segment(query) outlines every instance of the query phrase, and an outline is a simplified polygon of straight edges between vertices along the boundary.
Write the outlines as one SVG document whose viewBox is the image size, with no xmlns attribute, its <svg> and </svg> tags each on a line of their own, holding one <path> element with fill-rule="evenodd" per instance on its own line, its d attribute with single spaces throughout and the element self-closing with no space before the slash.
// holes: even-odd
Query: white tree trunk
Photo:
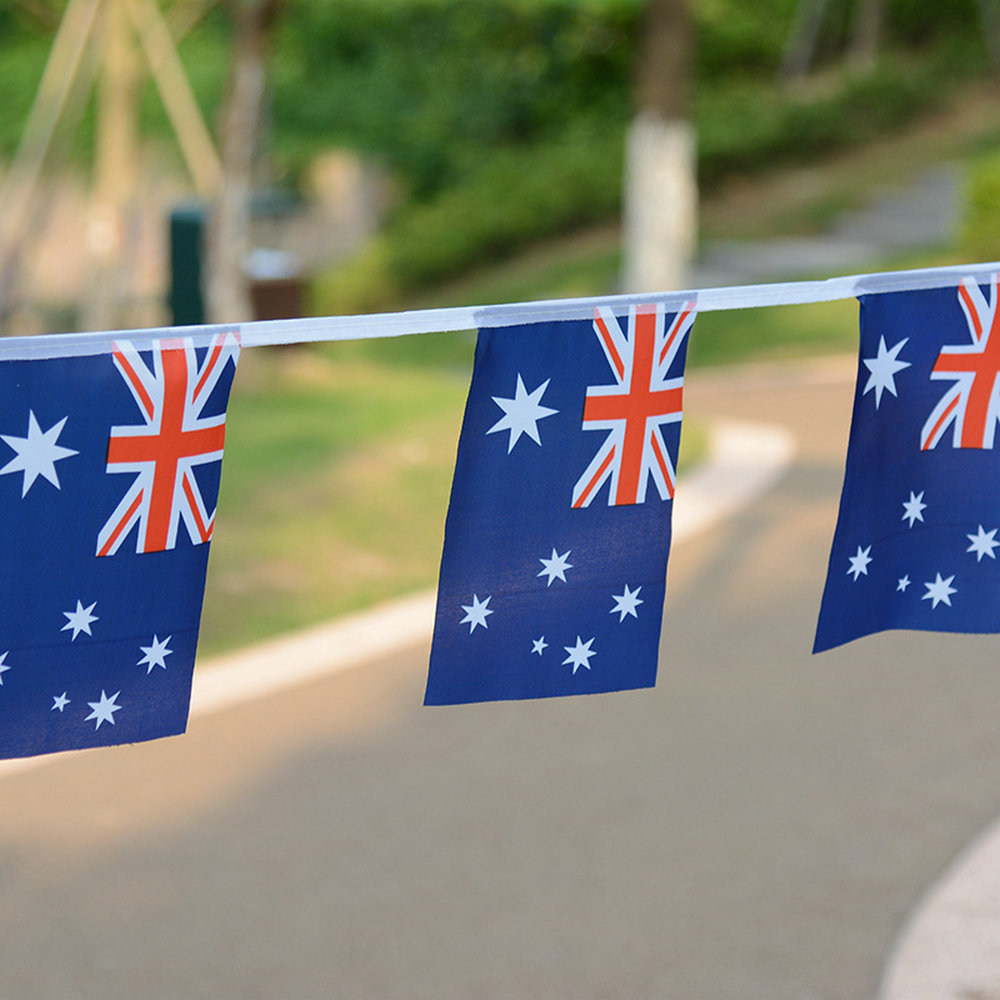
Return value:
<svg viewBox="0 0 1000 1000">
<path fill-rule="evenodd" d="M 697 239 L 697 192 L 694 130 L 688 121 L 668 118 L 648 109 L 639 113 L 631 124 L 626 142 L 624 226 L 623 243 L 624 249 L 623 290 L 627 292 L 653 292 L 685 288 L 688 282 Z"/>
</svg>

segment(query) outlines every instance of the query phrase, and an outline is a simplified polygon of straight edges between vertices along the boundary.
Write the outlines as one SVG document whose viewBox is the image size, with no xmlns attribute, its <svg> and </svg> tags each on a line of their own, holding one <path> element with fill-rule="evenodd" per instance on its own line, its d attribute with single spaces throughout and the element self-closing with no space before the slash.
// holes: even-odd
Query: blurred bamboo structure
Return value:
<svg viewBox="0 0 1000 1000">
<path fill-rule="evenodd" d="M 114 327 L 129 255 L 129 216 L 141 194 L 138 164 L 138 97 L 144 72 L 149 74 L 157 89 L 196 192 L 205 198 L 215 198 L 222 185 L 222 164 L 178 56 L 174 34 L 156 0 L 70 0 L 58 28 L 20 143 L 0 186 L 0 326 L 6 327 L 24 303 L 25 295 L 18 290 L 20 267 L 44 216 L 46 207 L 39 193 L 43 171 L 62 158 L 90 95 L 97 88 L 94 172 L 84 247 L 90 267 L 89 293 L 81 311 L 82 329 L 106 329 Z M 190 0 L 174 3 L 176 30 L 187 30 L 206 5 Z"/>
</svg>

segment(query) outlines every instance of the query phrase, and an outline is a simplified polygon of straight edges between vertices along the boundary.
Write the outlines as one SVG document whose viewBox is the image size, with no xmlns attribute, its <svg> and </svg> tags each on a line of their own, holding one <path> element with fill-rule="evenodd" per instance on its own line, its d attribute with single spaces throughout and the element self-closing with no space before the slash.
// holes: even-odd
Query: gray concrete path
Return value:
<svg viewBox="0 0 1000 1000">
<path fill-rule="evenodd" d="M 784 478 L 753 505 L 676 547 L 671 559 L 659 685 L 654 691 L 529 703 L 422 709 L 426 646 L 198 718 L 185 737 L 135 747 L 85 753 L 7 777 L 0 788 L 0 997 L 457 998 L 665 998 L 671 1000 L 868 1000 L 879 990 L 884 962 L 914 906 L 953 857 L 1000 812 L 1000 729 L 994 722 L 1000 683 L 990 639 L 903 634 L 874 637 L 814 658 L 809 652 L 837 504 L 850 409 L 852 364 L 836 363 L 689 377 L 686 403 L 704 415 L 785 425 L 800 438 L 797 458 Z"/>
<path fill-rule="evenodd" d="M 828 231 L 817 235 L 776 239 L 764 242 L 716 241 L 704 246 L 693 276 L 695 288 L 856 273 L 883 267 L 885 261 L 901 251 L 948 246 L 953 239 L 961 208 L 962 165 L 955 163 L 943 163 L 923 170 L 894 187 L 873 191 L 864 206 L 838 217 Z"/>
</svg>

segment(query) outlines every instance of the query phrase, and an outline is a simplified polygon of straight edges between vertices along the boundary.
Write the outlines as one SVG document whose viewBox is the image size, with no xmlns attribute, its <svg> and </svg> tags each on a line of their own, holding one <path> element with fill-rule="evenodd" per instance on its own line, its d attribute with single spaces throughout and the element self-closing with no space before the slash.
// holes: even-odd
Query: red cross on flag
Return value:
<svg viewBox="0 0 1000 1000">
<path fill-rule="evenodd" d="M 595 313 L 594 329 L 615 378 L 615 385 L 587 387 L 582 420 L 583 430 L 605 430 L 606 439 L 573 489 L 572 507 L 587 507 L 605 482 L 609 482 L 608 505 L 644 504 L 648 484 L 651 479 L 662 501 L 674 496 L 676 474 L 660 430 L 664 424 L 681 421 L 683 377 L 666 378 L 671 364 L 694 320 L 695 305 L 692 301 L 676 314 L 667 328 L 663 305 L 631 307 L 626 335 L 611 311 L 600 307 Z"/>
<path fill-rule="evenodd" d="M 942 346 L 930 376 L 934 379 L 949 379 L 954 383 L 941 399 L 924 424 L 921 434 L 921 450 L 932 449 L 939 443 L 949 425 L 953 425 L 953 447 L 987 449 L 993 448 L 995 429 L 1000 417 L 1000 394 L 997 389 L 1000 370 L 1000 314 L 998 310 L 998 278 L 993 276 L 989 301 L 972 279 L 963 279 L 959 287 L 958 296 L 969 327 L 972 344 Z"/>
<path fill-rule="evenodd" d="M 226 414 L 206 416 L 202 412 L 230 358 L 237 360 L 240 340 L 235 332 L 216 335 L 200 363 L 190 340 L 171 339 L 154 342 L 152 371 L 131 343 L 123 341 L 114 344 L 113 360 L 145 418 L 141 425 L 112 427 L 108 444 L 107 473 L 135 473 L 135 480 L 98 535 L 97 556 L 114 554 L 134 527 L 138 526 L 136 552 L 150 553 L 174 548 L 179 525 L 183 522 L 194 545 L 206 542 L 212 537 L 215 515 L 207 513 L 194 470 L 199 465 L 222 460 Z"/>
</svg>

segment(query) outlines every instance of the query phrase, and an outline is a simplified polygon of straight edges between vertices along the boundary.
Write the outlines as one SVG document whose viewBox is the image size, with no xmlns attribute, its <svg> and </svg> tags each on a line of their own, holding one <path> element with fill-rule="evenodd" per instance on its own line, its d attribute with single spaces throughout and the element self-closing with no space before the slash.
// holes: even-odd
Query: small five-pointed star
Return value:
<svg viewBox="0 0 1000 1000">
<path fill-rule="evenodd" d="M 909 362 L 898 361 L 898 355 L 900 351 L 907 342 L 906 337 L 887 351 L 884 338 L 881 336 L 876 357 L 863 359 L 863 363 L 868 368 L 870 373 L 862 394 L 866 394 L 874 389 L 876 410 L 879 408 L 883 390 L 888 390 L 893 396 L 897 395 L 895 384 L 895 375 L 900 371 L 911 366 Z"/>
<path fill-rule="evenodd" d="M 545 642 L 543 635 L 541 637 L 532 641 L 532 654 L 542 655 L 544 650 L 549 644 Z"/>
<path fill-rule="evenodd" d="M 3 686 L 3 673 L 11 669 L 11 667 L 5 663 L 9 650 L 3 653 L 0 657 L 0 686 Z"/>
<path fill-rule="evenodd" d="M 615 605 L 610 612 L 611 614 L 619 613 L 621 623 L 627 615 L 638 618 L 636 607 L 644 602 L 638 595 L 642 586 L 637 586 L 635 590 L 631 592 L 627 585 L 624 585 L 624 592 L 620 595 L 612 595 Z"/>
<path fill-rule="evenodd" d="M 507 450 L 509 455 L 522 434 L 526 434 L 540 446 L 541 442 L 537 425 L 539 420 L 557 413 L 557 410 L 541 405 L 540 400 L 549 384 L 548 378 L 533 391 L 527 394 L 520 372 L 517 377 L 514 399 L 492 396 L 493 400 L 506 414 L 485 433 L 490 434 L 506 430 L 510 432 Z"/>
<path fill-rule="evenodd" d="M 589 659 L 597 653 L 590 648 L 594 640 L 593 637 L 584 644 L 578 634 L 575 646 L 566 646 L 564 648 L 568 655 L 563 664 L 572 664 L 574 676 L 580 666 L 590 669 Z"/>
<path fill-rule="evenodd" d="M 937 572 L 935 582 L 924 582 L 928 592 L 923 595 L 922 600 L 932 600 L 932 610 L 942 602 L 951 607 L 951 595 L 957 593 L 957 589 L 950 586 L 956 576 L 951 576 L 945 580 Z"/>
<path fill-rule="evenodd" d="M 62 713 L 66 705 L 70 703 L 70 698 L 69 700 L 65 691 L 60 696 L 53 696 L 53 704 L 50 710 L 57 710 Z"/>
<path fill-rule="evenodd" d="M 872 561 L 870 555 L 871 545 L 862 550 L 859 544 L 856 555 L 849 557 L 850 566 L 846 573 L 854 576 L 855 583 L 861 575 L 867 575 L 868 571 L 867 567 Z"/>
<path fill-rule="evenodd" d="M 923 511 L 928 506 L 923 502 L 924 492 L 922 491 L 917 495 L 911 490 L 909 500 L 902 503 L 904 507 L 904 513 L 901 519 L 909 521 L 909 527 L 912 528 L 916 520 L 923 521 Z"/>
<path fill-rule="evenodd" d="M 997 529 L 986 532 L 980 523 L 976 534 L 967 534 L 970 544 L 966 551 L 975 554 L 979 563 L 984 555 L 992 559 L 997 559 L 993 550 L 1000 544 L 995 539 Z"/>
<path fill-rule="evenodd" d="M 58 445 L 57 440 L 68 418 L 65 417 L 43 433 L 33 412 L 29 410 L 28 432 L 26 438 L 0 434 L 3 441 L 17 453 L 0 471 L 0 475 L 23 472 L 22 498 L 26 496 L 37 477 L 41 476 L 57 488 L 61 488 L 55 466 L 55 462 L 79 453 L 74 450 Z"/>
<path fill-rule="evenodd" d="M 551 586 L 553 580 L 558 579 L 566 583 L 565 571 L 574 567 L 566 561 L 569 555 L 571 550 L 567 550 L 564 554 L 559 555 L 553 546 L 551 557 L 549 559 L 541 558 L 539 560 L 543 565 L 543 570 L 538 573 L 537 576 L 548 576 L 547 586 Z"/>
<path fill-rule="evenodd" d="M 121 691 L 109 697 L 102 688 L 101 696 L 99 702 L 93 703 L 88 702 L 91 712 L 84 721 L 96 720 L 95 732 L 104 721 L 115 725 L 114 714 L 123 707 L 115 703 Z"/>
<path fill-rule="evenodd" d="M 88 635 L 92 635 L 90 625 L 95 621 L 99 620 L 97 616 L 90 614 L 96 606 L 96 601 L 84 610 L 81 600 L 78 599 L 75 611 L 62 613 L 68 620 L 60 631 L 66 631 L 72 629 L 73 634 L 70 640 L 75 640 L 81 631 Z"/>
<path fill-rule="evenodd" d="M 911 583 L 910 577 L 906 574 L 897 581 L 897 592 L 905 592 Z"/>
<path fill-rule="evenodd" d="M 474 631 L 477 626 L 482 626 L 485 630 L 488 626 L 486 620 L 487 617 L 495 612 L 487 607 L 492 597 L 488 595 L 481 603 L 477 594 L 474 594 L 473 603 L 471 606 L 461 606 L 466 613 L 465 617 L 461 619 L 460 624 L 470 623 L 470 634 Z"/>
<path fill-rule="evenodd" d="M 160 641 L 155 633 L 152 640 L 152 646 L 140 646 L 140 650 L 146 655 L 138 661 L 137 665 L 147 665 L 147 676 L 156 665 L 166 670 L 165 656 L 171 655 L 173 651 L 167 648 L 172 636 Z"/>
</svg>

